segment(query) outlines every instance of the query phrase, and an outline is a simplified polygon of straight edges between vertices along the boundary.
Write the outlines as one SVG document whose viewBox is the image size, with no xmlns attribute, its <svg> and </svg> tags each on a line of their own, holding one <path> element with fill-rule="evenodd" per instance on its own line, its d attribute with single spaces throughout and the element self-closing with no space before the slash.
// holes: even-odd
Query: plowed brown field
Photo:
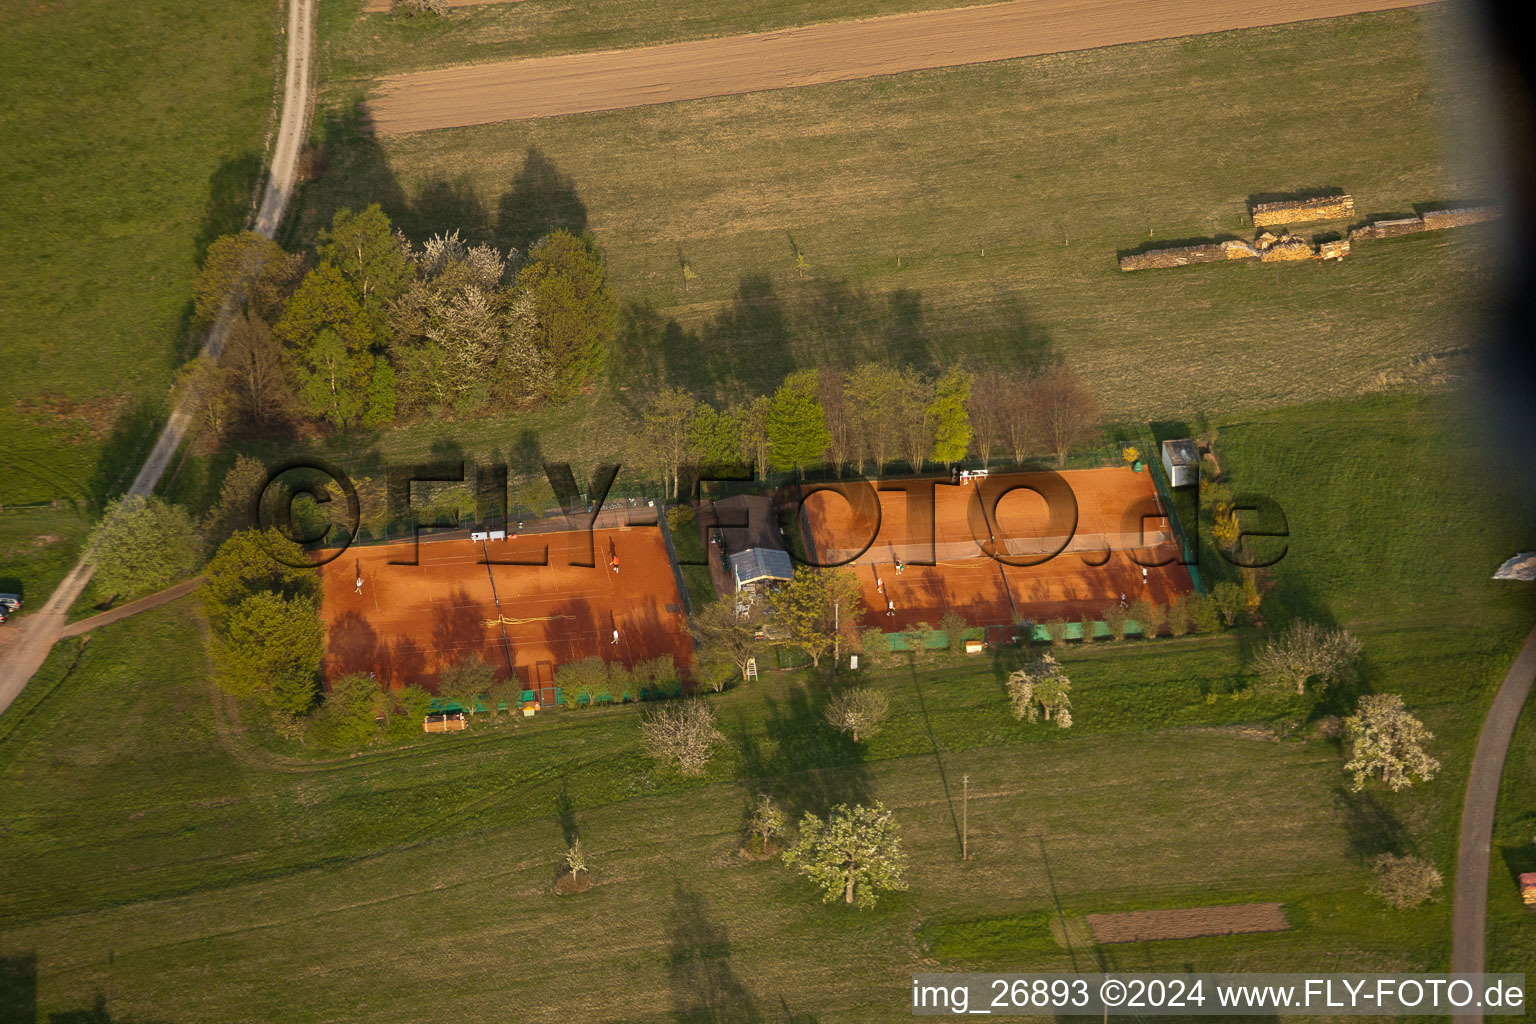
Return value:
<svg viewBox="0 0 1536 1024">
<path fill-rule="evenodd" d="M 927 69 L 1267 25 L 1416 5 L 1423 0 L 1017 0 L 1008 3 L 832 23 L 733 37 L 699 40 L 626 50 L 573 54 L 412 73 L 384 78 L 367 106 L 374 125 L 379 131 L 399 133 L 586 112 L 834 82 Z"/>
<path fill-rule="evenodd" d="M 1289 925 L 1279 902 L 1086 915 L 1086 919 L 1097 942 L 1106 943 L 1189 938 L 1202 936 L 1289 930 Z"/>
</svg>

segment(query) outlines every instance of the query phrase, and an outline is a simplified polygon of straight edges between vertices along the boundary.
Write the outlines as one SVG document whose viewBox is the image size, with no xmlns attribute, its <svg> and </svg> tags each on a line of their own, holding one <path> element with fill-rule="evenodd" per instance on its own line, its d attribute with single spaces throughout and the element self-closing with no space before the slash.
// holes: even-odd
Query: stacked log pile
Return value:
<svg viewBox="0 0 1536 1024">
<path fill-rule="evenodd" d="M 1152 250 L 1120 257 L 1119 266 L 1122 271 L 1173 267 L 1199 263 L 1225 261 L 1228 257 L 1224 246 L 1219 242 L 1199 245 Z"/>
<path fill-rule="evenodd" d="M 1236 239 L 1195 245 L 1152 250 L 1119 257 L 1121 271 L 1153 269 L 1231 260 L 1256 258 L 1266 262 L 1310 259 L 1341 260 L 1351 253 L 1351 243 L 1486 222 L 1502 216 L 1502 210 L 1494 206 L 1471 206 L 1428 212 L 1416 217 L 1378 220 L 1350 230 L 1347 239 L 1324 242 L 1318 245 L 1285 230 L 1278 236 L 1262 229 L 1252 244 Z M 1255 225 L 1298 223 L 1305 220 L 1333 220 L 1354 216 L 1353 197 L 1344 195 L 1302 200 L 1258 204 L 1252 211 Z"/>
<path fill-rule="evenodd" d="M 1352 196 L 1348 195 L 1314 197 L 1307 199 L 1279 201 L 1256 204 L 1252 210 L 1252 219 L 1255 227 L 1285 226 L 1319 221 L 1352 219 L 1355 213 Z"/>
<path fill-rule="evenodd" d="M 1444 229 L 1485 222 L 1499 218 L 1503 211 L 1497 206 L 1476 206 L 1455 208 L 1428 212 L 1418 217 L 1378 220 L 1350 231 L 1349 236 L 1350 241 L 1387 238 L 1424 231 Z"/>
<path fill-rule="evenodd" d="M 1497 206 L 1479 206 L 1448 209 L 1424 213 L 1421 218 L 1426 230 L 1436 230 L 1486 222 L 1499 218 L 1503 212 Z"/>
<path fill-rule="evenodd" d="M 1418 217 L 1376 221 L 1351 230 L 1348 237 L 1351 242 L 1366 240 L 1388 238 L 1418 232 L 1424 230 L 1423 221 Z"/>
<path fill-rule="evenodd" d="M 1288 261 L 1310 259 L 1316 255 L 1316 249 L 1306 240 L 1288 232 L 1275 236 L 1266 231 L 1260 234 L 1255 244 L 1262 261 Z"/>
</svg>

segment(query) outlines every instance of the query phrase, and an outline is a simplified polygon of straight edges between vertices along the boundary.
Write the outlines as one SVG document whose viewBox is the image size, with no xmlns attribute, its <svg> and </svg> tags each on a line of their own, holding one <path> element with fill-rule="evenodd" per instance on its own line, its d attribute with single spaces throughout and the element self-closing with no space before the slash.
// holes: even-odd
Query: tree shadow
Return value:
<svg viewBox="0 0 1536 1024">
<path fill-rule="evenodd" d="M 563 229 L 575 235 L 581 235 L 587 228 L 587 211 L 570 176 L 561 173 L 553 161 L 536 146 L 530 146 L 525 155 L 523 166 L 513 180 L 511 190 L 502 197 L 499 204 L 495 238 L 496 244 L 504 248 L 513 248 L 524 254 L 540 238 L 554 230 Z"/>
<path fill-rule="evenodd" d="M 1407 830 L 1392 812 L 1373 794 L 1365 791 L 1353 792 L 1346 786 L 1336 786 L 1333 791 L 1347 832 L 1348 848 L 1351 855 L 1362 862 L 1385 853 L 1402 854 L 1410 851 L 1412 845 Z"/>
<path fill-rule="evenodd" d="M 533 478 L 542 476 L 545 459 L 538 434 L 531 430 L 525 429 L 520 432 L 508 451 L 508 463 L 510 472 L 517 478 Z"/>
<path fill-rule="evenodd" d="M 807 812 L 820 816 L 839 804 L 868 803 L 871 794 L 863 747 L 827 724 L 823 716 L 827 694 L 804 684 L 796 684 L 782 700 L 767 699 L 763 738 L 761 742 L 739 722 L 735 737 L 742 766 L 741 777 L 753 794 L 769 793 L 779 800 L 792 821 Z"/>
<path fill-rule="evenodd" d="M 945 767 L 941 752 L 932 728 L 921 681 L 918 676 L 914 664 L 909 661 L 909 670 L 925 733 L 935 760 L 941 786 L 951 819 L 957 844 L 957 851 L 964 851 L 964 841 L 960 821 L 950 789 L 950 783 Z"/>
<path fill-rule="evenodd" d="M 158 405 L 146 398 L 141 399 L 120 413 L 107 437 L 100 447 L 94 470 L 87 484 L 87 497 L 92 510 L 99 513 L 110 499 L 122 493 L 131 483 L 135 473 L 155 441 L 160 419 Z"/>
<path fill-rule="evenodd" d="M 424 239 L 431 236 L 457 230 L 462 240 L 468 244 L 483 242 L 493 237 L 490 213 L 465 177 L 451 182 L 441 179 L 431 181 L 421 188 L 412 202 L 409 215 L 400 222 L 409 237 Z"/>
<path fill-rule="evenodd" d="M 575 806 L 569 794 L 564 781 L 556 797 L 556 812 L 565 845 L 570 847 L 581 838 L 575 812 Z"/>
<path fill-rule="evenodd" d="M 37 963 L 35 952 L 25 954 L 0 956 L 0 1021 L 32 1022 L 36 1020 Z"/>
<path fill-rule="evenodd" d="M 764 1019 L 747 987 L 736 974 L 732 965 L 733 954 L 727 928 L 711 921 L 705 899 L 679 882 L 674 882 L 673 905 L 670 917 L 671 941 L 667 959 L 672 997 L 672 1019 L 680 1024 L 750 1024 Z"/>
<path fill-rule="evenodd" d="M 221 236 L 238 232 L 243 229 L 249 216 L 253 194 L 263 169 L 263 162 L 260 153 L 248 152 L 235 157 L 225 158 L 209 177 L 208 198 L 203 221 L 194 240 L 194 259 L 200 266 L 212 242 Z"/>
<path fill-rule="evenodd" d="M 1500 845 L 1500 854 L 1510 878 L 1511 883 L 1519 892 L 1519 878 L 1520 874 L 1536 872 L 1536 843 L 1532 843 L 1528 838 L 1532 833 L 1533 815 L 1526 815 L 1524 822 L 1525 827 L 1518 833 L 1518 842 Z"/>
<path fill-rule="evenodd" d="M 49 1024 L 153 1024 L 141 1018 L 130 1018 L 115 1016 L 108 1010 L 106 995 L 97 992 L 92 1008 L 50 1013 L 48 1017 Z M 16 1020 L 31 1020 L 34 1018 L 16 1018 Z"/>
</svg>

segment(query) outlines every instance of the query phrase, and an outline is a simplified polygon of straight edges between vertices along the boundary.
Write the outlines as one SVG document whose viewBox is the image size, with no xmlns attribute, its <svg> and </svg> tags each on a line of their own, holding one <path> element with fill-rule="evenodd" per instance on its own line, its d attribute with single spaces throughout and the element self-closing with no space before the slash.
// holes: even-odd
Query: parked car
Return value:
<svg viewBox="0 0 1536 1024">
<path fill-rule="evenodd" d="M 22 605 L 23 601 L 20 595 L 12 594 L 0 594 L 0 607 L 9 612 L 13 612 Z"/>
</svg>

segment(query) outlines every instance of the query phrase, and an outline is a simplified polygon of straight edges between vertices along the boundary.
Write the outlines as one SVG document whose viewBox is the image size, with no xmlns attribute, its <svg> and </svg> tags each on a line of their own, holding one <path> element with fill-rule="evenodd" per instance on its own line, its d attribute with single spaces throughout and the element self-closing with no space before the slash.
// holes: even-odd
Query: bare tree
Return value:
<svg viewBox="0 0 1536 1024">
<path fill-rule="evenodd" d="M 825 716 L 828 723 L 838 730 L 849 734 L 856 744 L 861 731 L 867 737 L 877 733 L 890 713 L 888 699 L 882 691 L 865 688 L 853 688 L 835 695 L 829 702 L 825 710 Z"/>
<path fill-rule="evenodd" d="M 1396 909 L 1409 909 L 1435 899 L 1443 884 L 1443 877 L 1431 864 L 1415 856 L 1399 856 L 1387 853 L 1372 859 L 1371 865 L 1377 877 L 1369 888 L 1370 892 Z"/>
<path fill-rule="evenodd" d="M 934 451 L 934 437 L 933 424 L 928 415 L 928 407 L 933 398 L 934 382 L 919 371 L 908 369 L 902 375 L 902 384 L 897 407 L 899 414 L 899 434 L 903 455 L 914 473 L 920 473 L 924 464 Z"/>
<path fill-rule="evenodd" d="M 852 461 L 854 433 L 852 426 L 852 415 L 848 401 L 845 375 L 839 371 L 825 370 L 819 376 L 818 388 L 830 439 L 827 451 L 828 460 L 835 474 L 841 476 L 847 464 Z"/>
<path fill-rule="evenodd" d="M 1017 401 L 1019 396 L 1009 386 L 1001 374 L 991 370 L 977 375 L 971 391 L 968 405 L 973 433 L 973 443 L 984 466 L 989 464 L 993 450 L 1004 438 L 1003 425 L 1009 401 Z"/>
<path fill-rule="evenodd" d="M 846 389 L 856 433 L 863 443 L 858 459 L 858 469 L 862 474 L 866 458 L 874 463 L 874 472 L 878 475 L 899 445 L 899 410 L 903 387 L 902 375 L 896 368 L 882 364 L 864 364 L 849 374 Z"/>
<path fill-rule="evenodd" d="M 284 418 L 290 403 L 289 387 L 283 364 L 281 346 L 265 322 L 248 314 L 233 319 L 228 329 L 219 363 L 227 370 L 229 383 L 241 411 L 252 421 L 261 424 Z"/>
<path fill-rule="evenodd" d="M 639 440 L 648 458 L 661 474 L 664 488 L 675 498 L 679 492 L 680 466 L 698 458 L 699 450 L 695 439 L 694 424 L 702 408 L 701 403 L 680 389 L 667 389 L 652 399 L 642 418 Z"/>
<path fill-rule="evenodd" d="M 675 768 L 683 775 L 694 776 L 702 775 L 713 753 L 714 746 L 725 739 L 716 727 L 714 711 L 697 698 L 663 706 L 641 723 L 642 741 L 647 753 L 657 761 Z"/>
<path fill-rule="evenodd" d="M 732 669 L 745 681 L 749 664 L 759 649 L 756 617 L 738 615 L 734 601 L 720 600 L 703 606 L 688 617 L 688 629 L 696 644 L 701 668 L 706 674 L 706 681 L 713 685 L 718 679 L 723 687 L 724 674 Z"/>
<path fill-rule="evenodd" d="M 1100 428 L 1100 414 L 1092 397 L 1075 372 L 1065 366 L 1056 366 L 1043 373 L 1036 382 L 1033 405 L 1041 436 L 1056 458 L 1058 466 L 1064 465 L 1068 454 L 1072 449 L 1087 443 L 1097 436 Z"/>
<path fill-rule="evenodd" d="M 1039 390 L 1037 379 L 1014 374 L 1001 374 L 996 378 L 998 390 L 1002 393 L 997 411 L 999 436 L 1011 455 L 1015 465 L 1023 465 L 1040 444 L 1038 415 L 1035 407 Z"/>
<path fill-rule="evenodd" d="M 1296 620 L 1282 635 L 1271 637 L 1255 658 L 1255 666 L 1261 679 L 1268 684 L 1280 687 L 1294 686 L 1297 695 L 1304 694 L 1307 683 L 1314 680 L 1324 686 L 1339 679 L 1361 652 L 1360 642 L 1343 629 L 1330 629 L 1314 623 Z"/>
</svg>

